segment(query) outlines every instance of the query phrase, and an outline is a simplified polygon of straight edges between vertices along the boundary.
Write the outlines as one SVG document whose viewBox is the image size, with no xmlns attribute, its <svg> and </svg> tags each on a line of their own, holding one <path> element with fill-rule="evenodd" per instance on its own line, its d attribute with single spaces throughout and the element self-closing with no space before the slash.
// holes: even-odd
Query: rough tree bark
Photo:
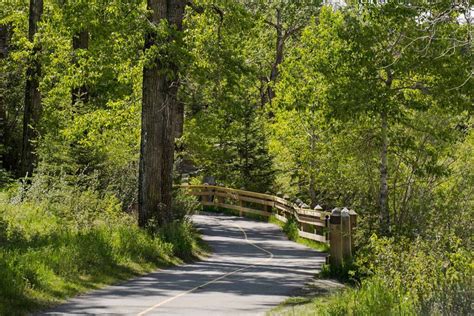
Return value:
<svg viewBox="0 0 474 316">
<path fill-rule="evenodd" d="M 86 30 L 81 30 L 73 35 L 73 48 L 74 52 L 73 63 L 77 64 L 78 62 L 76 54 L 76 51 L 80 49 L 88 49 L 89 45 L 89 32 Z M 89 97 L 88 90 L 87 86 L 84 84 L 79 87 L 73 87 L 71 93 L 72 100 L 72 104 L 76 104 L 78 102 L 86 103 Z"/>
<path fill-rule="evenodd" d="M 174 136 L 175 138 L 179 138 L 183 135 L 184 129 L 184 103 L 178 100 L 176 105 L 174 109 L 175 109 L 174 116 Z"/>
<path fill-rule="evenodd" d="M 144 228 L 152 218 L 160 226 L 169 222 L 174 218 L 171 209 L 172 197 L 172 177 L 174 154 L 174 143 L 175 133 L 173 121 L 177 112 L 177 93 L 179 84 L 178 75 L 178 67 L 171 61 L 164 62 L 157 57 L 153 62 L 145 64 L 143 72 L 141 147 L 139 173 L 139 225 Z M 182 22 L 184 14 L 185 1 L 179 0 L 147 0 L 147 7 L 151 12 L 149 19 L 150 23 L 157 25 L 165 18 L 170 26 L 180 32 L 182 28 Z M 160 44 L 154 32 L 147 32 L 145 40 L 145 50 Z M 172 42 L 175 38 L 176 32 L 172 32 L 165 41 Z"/>
<path fill-rule="evenodd" d="M 28 66 L 26 73 L 25 100 L 24 104 L 23 125 L 23 135 L 21 161 L 21 175 L 32 174 L 36 158 L 34 150 L 33 142 L 37 135 L 37 128 L 41 113 L 41 96 L 39 90 L 39 78 L 41 74 L 41 66 L 38 57 L 40 49 L 40 44 L 35 44 L 31 56 L 31 60 Z M 43 11 L 43 0 L 30 0 L 29 15 L 29 28 L 28 37 L 30 42 L 34 42 L 34 37 L 38 29 L 38 22 L 40 21 Z"/>
</svg>

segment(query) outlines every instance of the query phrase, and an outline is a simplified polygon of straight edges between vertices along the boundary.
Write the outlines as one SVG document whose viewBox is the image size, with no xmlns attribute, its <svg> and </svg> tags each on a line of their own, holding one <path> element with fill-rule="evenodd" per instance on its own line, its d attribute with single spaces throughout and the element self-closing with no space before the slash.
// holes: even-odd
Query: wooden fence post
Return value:
<svg viewBox="0 0 474 316">
<path fill-rule="evenodd" d="M 324 235 L 327 242 L 329 242 L 330 238 L 329 240 L 329 226 L 330 216 L 328 215 L 326 215 L 324 221 L 325 226 L 324 229 Z"/>
<path fill-rule="evenodd" d="M 214 192 L 215 194 L 215 188 L 212 188 L 211 191 L 209 198 L 211 203 L 212 202 L 215 206 L 215 197 Z"/>
<path fill-rule="evenodd" d="M 264 209 L 262 209 L 266 212 L 268 212 L 272 213 L 272 209 L 270 205 L 264 204 Z M 270 195 L 272 194 L 268 191 L 266 191 L 265 193 L 266 195 Z"/>
<path fill-rule="evenodd" d="M 332 210 L 329 221 L 330 233 L 329 232 L 330 246 L 330 264 L 336 266 L 342 265 L 343 260 L 342 253 L 342 249 L 341 226 L 341 211 L 338 207 Z"/>
<path fill-rule="evenodd" d="M 218 204 L 225 203 L 225 201 L 223 197 L 219 195 L 215 195 L 215 205 L 217 202 L 218 207 L 220 205 Z M 219 185 L 220 187 L 220 184 L 216 184 Z M 215 193 L 215 190 L 214 191 Z"/>
<path fill-rule="evenodd" d="M 349 261 L 352 259 L 351 239 L 351 227 L 349 211 L 346 207 L 341 212 L 341 231 L 342 253 L 342 257 L 344 261 L 344 262 Z"/>
<path fill-rule="evenodd" d="M 354 234 L 354 230 L 357 225 L 357 214 L 353 209 L 349 210 L 350 219 L 350 223 L 351 241 L 351 250 L 354 251 L 354 239 L 355 241 Z"/>
</svg>

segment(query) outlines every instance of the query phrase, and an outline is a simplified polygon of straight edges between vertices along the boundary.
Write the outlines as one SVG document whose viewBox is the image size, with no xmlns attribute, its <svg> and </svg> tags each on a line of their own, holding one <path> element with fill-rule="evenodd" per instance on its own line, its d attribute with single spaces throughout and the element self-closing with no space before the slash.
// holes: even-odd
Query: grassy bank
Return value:
<svg viewBox="0 0 474 316">
<path fill-rule="evenodd" d="M 441 245 L 435 242 L 428 242 L 421 239 L 411 240 L 395 240 L 391 238 L 378 238 L 374 235 L 364 248 L 360 250 L 355 261 L 347 272 L 352 278 L 351 286 L 346 286 L 341 290 L 330 293 L 311 293 L 289 299 L 269 314 L 276 315 L 399 315 L 471 315 L 474 296 L 472 289 L 472 280 L 474 269 L 471 252 L 459 245 L 455 246 L 451 245 L 448 252 L 445 243 Z"/>
<path fill-rule="evenodd" d="M 341 316 L 352 315 L 419 315 L 414 300 L 397 289 L 389 289 L 378 280 L 372 279 L 363 283 L 361 287 L 357 288 L 346 287 L 342 289 L 331 291 L 313 293 L 303 296 L 292 297 L 267 314 L 272 315 L 300 315 L 304 316 L 315 315 Z"/>
<path fill-rule="evenodd" d="M 308 239 L 300 237 L 298 234 L 298 228 L 296 222 L 290 220 L 286 223 L 283 223 L 276 218 L 274 215 L 269 217 L 268 222 L 275 224 L 281 227 L 283 231 L 289 239 L 313 249 L 320 251 L 325 252 L 329 250 L 329 248 L 327 244 Z"/>
<path fill-rule="evenodd" d="M 61 190 L 51 189 L 38 195 L 34 187 L 30 187 L 27 193 L 18 188 L 2 192 L 0 198 L 0 315 L 24 314 L 54 305 L 71 296 L 163 267 L 193 259 L 201 250 L 198 234 L 189 222 L 185 221 L 173 223 L 153 235 L 137 227 L 133 217 L 123 212 L 118 201 L 113 197 L 69 186 L 62 186 Z"/>
</svg>

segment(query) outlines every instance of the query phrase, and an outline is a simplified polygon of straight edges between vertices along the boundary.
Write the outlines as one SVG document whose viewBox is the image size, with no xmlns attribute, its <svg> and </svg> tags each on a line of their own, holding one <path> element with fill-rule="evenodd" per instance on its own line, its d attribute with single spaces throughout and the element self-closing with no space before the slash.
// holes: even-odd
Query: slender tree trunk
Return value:
<svg viewBox="0 0 474 316">
<path fill-rule="evenodd" d="M 266 83 L 263 84 L 267 86 L 266 92 L 264 89 L 261 89 L 261 99 L 262 107 L 267 103 L 271 104 L 272 100 L 275 96 L 275 93 L 271 85 L 275 83 L 279 75 L 278 67 L 282 63 L 284 54 L 285 36 L 281 19 L 281 11 L 277 8 L 276 15 L 276 24 L 272 24 L 276 31 L 277 35 L 275 50 L 275 59 L 272 65 L 271 71 Z"/>
<path fill-rule="evenodd" d="M 380 217 L 380 223 L 381 233 L 385 235 L 389 234 L 390 230 L 390 218 L 388 200 L 388 164 L 387 160 L 388 144 L 388 129 L 387 114 L 384 110 L 381 115 L 381 124 L 382 146 L 380 164 L 380 193 L 379 197 Z"/>
<path fill-rule="evenodd" d="M 31 174 L 33 170 L 36 159 L 33 143 L 37 135 L 37 128 L 41 113 L 41 96 L 39 90 L 39 78 L 41 75 L 41 66 L 38 57 L 41 45 L 35 44 L 32 52 L 31 59 L 26 72 L 25 99 L 23 121 L 23 135 L 21 161 L 21 175 Z M 30 42 L 34 42 L 34 37 L 37 32 L 39 22 L 43 12 L 43 0 L 30 0 L 29 15 L 29 28 L 28 37 Z"/>
<path fill-rule="evenodd" d="M 315 149 L 316 136 L 314 133 L 314 128 L 311 132 L 310 141 L 310 150 L 311 154 L 309 165 L 310 171 L 309 190 L 310 200 L 310 204 L 311 208 L 314 208 L 317 204 L 316 197 L 315 178 L 314 174 L 315 164 L 313 157 Z"/>
<path fill-rule="evenodd" d="M 81 30 L 73 35 L 73 46 L 74 54 L 73 63 L 77 65 L 78 63 L 76 54 L 78 49 L 83 49 L 87 50 L 89 46 L 89 32 L 86 30 Z M 72 103 L 73 105 L 78 102 L 82 103 L 86 103 L 89 97 L 88 92 L 87 86 L 84 84 L 79 87 L 74 87 L 71 92 L 72 98 Z"/>
<path fill-rule="evenodd" d="M 5 99 L 5 96 L 7 92 L 7 74 L 2 72 L 0 75 L 0 137 L 3 143 L 2 146 L 2 150 L 0 153 L 0 168 L 6 168 L 8 158 L 6 156 L 7 152 L 6 148 L 8 148 L 10 139 L 10 132 L 8 128 L 7 115 L 7 103 Z M 7 58 L 10 39 L 11 37 L 11 25 L 0 25 L 0 60 Z"/>
<path fill-rule="evenodd" d="M 177 64 L 166 65 L 157 57 L 154 62 L 146 64 L 143 71 L 141 147 L 139 174 L 139 226 L 144 227 L 153 218 L 159 226 L 171 222 L 173 215 L 171 210 L 172 196 L 172 176 L 174 156 L 174 144 L 175 132 L 173 123 L 176 113 L 178 84 L 179 86 Z M 148 0 L 147 7 L 152 13 L 149 19 L 151 23 L 158 25 L 162 19 L 166 19 L 171 27 L 173 27 L 178 31 L 182 31 L 182 21 L 184 13 L 184 1 Z M 145 51 L 155 45 L 160 45 L 154 33 L 147 33 L 145 40 Z M 170 34 L 166 41 L 173 41 L 175 36 Z"/>
<path fill-rule="evenodd" d="M 281 64 L 283 60 L 284 48 L 284 44 L 285 44 L 283 32 L 281 28 L 281 27 L 277 29 L 277 36 L 275 56 L 275 60 L 272 66 L 272 69 L 270 74 L 270 86 L 268 86 L 268 103 L 272 104 L 271 103 L 274 97 L 275 97 L 275 93 L 272 86 L 271 85 L 275 83 L 279 75 L 279 71 L 278 68 L 280 64 Z"/>
</svg>

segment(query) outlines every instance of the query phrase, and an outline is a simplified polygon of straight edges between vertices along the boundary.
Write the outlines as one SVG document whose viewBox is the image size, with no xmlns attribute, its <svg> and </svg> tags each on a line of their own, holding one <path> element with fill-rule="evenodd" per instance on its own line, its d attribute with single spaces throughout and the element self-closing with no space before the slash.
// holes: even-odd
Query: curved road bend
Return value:
<svg viewBox="0 0 474 316">
<path fill-rule="evenodd" d="M 325 255 L 302 245 L 289 241 L 276 225 L 248 220 L 240 217 L 207 214 L 193 216 L 193 220 L 201 230 L 204 240 L 212 247 L 214 254 L 203 261 L 165 269 L 136 278 L 121 284 L 107 287 L 73 299 L 64 304 L 41 315 L 65 314 L 156 315 L 255 315 L 264 313 L 281 302 L 309 281 L 325 261 Z"/>
</svg>

